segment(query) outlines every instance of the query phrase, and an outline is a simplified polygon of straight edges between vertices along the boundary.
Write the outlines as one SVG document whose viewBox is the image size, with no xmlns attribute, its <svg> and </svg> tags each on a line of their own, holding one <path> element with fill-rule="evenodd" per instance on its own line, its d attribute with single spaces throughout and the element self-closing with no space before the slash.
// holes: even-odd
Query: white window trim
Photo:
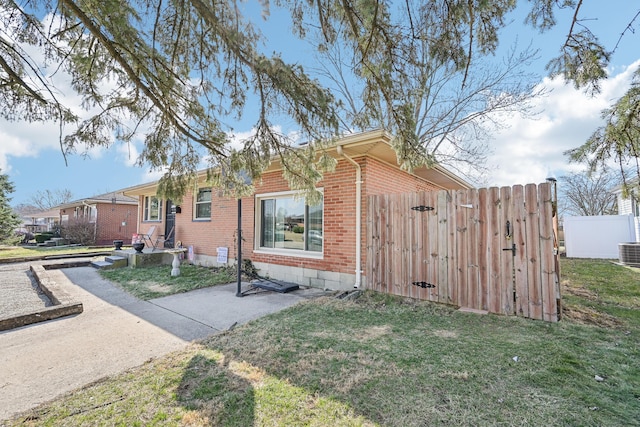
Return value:
<svg viewBox="0 0 640 427">
<path fill-rule="evenodd" d="M 95 223 L 97 220 L 97 206 L 98 205 L 95 204 L 91 205 L 85 205 L 86 211 L 85 210 L 86 219 L 87 217 L 89 223 Z"/>
<path fill-rule="evenodd" d="M 164 200 L 154 195 L 148 195 L 143 197 L 143 222 L 162 222 L 163 218 L 163 206 Z M 156 198 L 158 201 L 158 219 L 152 219 L 148 218 L 150 207 L 147 203 L 147 200 L 150 200 L 152 198 Z M 147 209 L 149 206 L 149 210 Z"/>
<path fill-rule="evenodd" d="M 195 193 L 195 197 L 193 197 L 193 204 L 194 202 L 193 211 L 193 221 L 208 221 L 212 219 L 212 215 L 213 189 L 212 187 L 202 187 L 197 189 Z M 197 201 L 200 190 L 205 190 L 207 189 L 211 190 L 211 199 L 209 202 L 210 206 L 210 215 L 207 217 L 197 217 L 197 208 L 198 204 L 202 204 L 206 202 L 199 202 Z"/>
<path fill-rule="evenodd" d="M 261 219 L 261 205 L 260 201 L 263 199 L 276 198 L 282 198 L 295 195 L 301 192 L 292 190 L 288 191 L 276 192 L 257 194 L 254 197 L 254 253 L 269 255 L 278 255 L 292 257 L 312 259 L 320 260 L 324 258 L 325 245 L 323 243 L 322 252 L 307 251 L 291 249 L 271 248 L 261 247 L 260 244 L 262 230 L 261 227 L 262 222 Z M 323 200 L 322 223 L 322 229 L 324 233 L 325 208 Z M 318 188 L 319 192 L 323 193 L 324 188 Z"/>
</svg>

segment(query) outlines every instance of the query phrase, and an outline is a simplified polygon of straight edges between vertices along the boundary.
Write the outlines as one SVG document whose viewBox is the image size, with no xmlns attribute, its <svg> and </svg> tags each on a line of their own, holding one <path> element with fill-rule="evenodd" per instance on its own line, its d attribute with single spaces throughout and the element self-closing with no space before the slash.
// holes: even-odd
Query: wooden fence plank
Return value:
<svg viewBox="0 0 640 427">
<path fill-rule="evenodd" d="M 528 281 L 527 269 L 528 265 L 526 259 L 527 254 L 526 229 L 526 218 L 524 192 L 524 186 L 517 185 L 512 188 L 512 200 L 511 208 L 512 212 L 513 234 L 512 240 L 516 245 L 516 250 L 514 260 L 515 282 L 515 302 L 516 314 L 525 317 L 529 317 L 529 309 L 527 279 Z"/>
<path fill-rule="evenodd" d="M 402 280 L 410 297 L 415 298 L 420 298 L 421 296 L 418 288 L 412 285 L 412 277 L 413 265 L 416 261 L 414 257 L 411 256 L 412 249 L 416 246 L 417 243 L 414 238 L 413 231 L 414 224 L 413 211 L 411 209 L 411 204 L 413 201 L 413 194 L 403 194 L 401 198 L 402 202 L 401 206 L 403 227 L 402 260 L 403 263 Z"/>
<path fill-rule="evenodd" d="M 448 211 L 449 203 L 448 205 L 449 193 L 446 191 L 438 191 L 437 196 L 436 218 L 437 224 L 438 246 L 437 248 L 438 252 L 438 301 L 442 303 L 452 304 L 449 289 L 451 285 L 451 279 L 449 275 L 449 263 L 452 262 L 449 256 L 450 249 L 448 235 L 449 214 Z"/>
<path fill-rule="evenodd" d="M 553 214 L 551 184 L 546 183 L 538 185 L 538 193 L 540 232 L 540 268 L 542 276 L 542 284 L 543 320 L 553 322 L 558 322 L 557 290 L 558 284 L 555 268 Z"/>
<path fill-rule="evenodd" d="M 425 256 L 428 260 L 428 272 L 426 281 L 435 287 L 428 289 L 428 297 L 430 301 L 439 301 L 440 284 L 439 273 L 438 242 L 438 218 L 436 209 L 437 201 L 437 192 L 423 192 L 425 196 L 424 201 L 425 205 L 434 209 L 426 212 L 425 213 L 426 242 Z"/>
<path fill-rule="evenodd" d="M 407 260 L 405 256 L 405 252 L 407 249 L 407 221 L 405 207 L 406 198 L 401 194 L 397 194 L 395 199 L 396 201 L 396 208 L 395 213 L 397 214 L 396 221 L 398 232 L 396 235 L 396 258 L 395 262 L 396 266 L 396 280 L 401 289 L 401 295 L 409 297 L 413 297 L 411 288 L 406 281 Z"/>
<path fill-rule="evenodd" d="M 422 193 L 410 193 L 403 196 L 408 199 L 409 217 L 408 215 L 409 231 L 413 243 L 410 247 L 411 251 L 411 257 L 410 274 L 408 280 L 410 285 L 414 282 L 420 280 L 419 278 L 424 275 L 424 244 L 421 235 L 423 228 L 422 217 L 412 208 L 420 204 L 420 200 L 422 197 Z M 426 294 L 419 289 L 411 286 L 412 290 L 417 296 L 417 298 L 422 300 L 426 299 Z"/>
<path fill-rule="evenodd" d="M 488 189 L 483 188 L 478 190 L 478 216 L 479 231 L 477 248 L 478 252 L 478 263 L 479 285 L 480 291 L 479 308 L 483 310 L 489 310 L 489 303 L 494 297 L 491 291 L 490 262 L 492 255 L 492 249 L 490 241 L 492 234 L 490 204 L 489 199 L 490 195 Z"/>
<path fill-rule="evenodd" d="M 458 261 L 456 238 L 456 211 L 455 207 L 456 201 L 456 191 L 448 191 L 447 208 L 447 255 L 449 260 L 448 267 L 448 287 L 449 303 L 454 305 L 458 304 Z"/>
<path fill-rule="evenodd" d="M 377 264 L 377 257 L 376 250 L 379 245 L 376 242 L 377 230 L 375 218 L 374 206 L 376 205 L 374 196 L 367 198 L 366 212 L 367 212 L 365 221 L 367 233 L 365 233 L 366 243 L 366 255 L 365 274 L 367 287 L 371 289 L 375 289 L 375 276 Z"/>
<path fill-rule="evenodd" d="M 383 288 L 385 263 L 386 259 L 385 254 L 385 241 L 386 237 L 384 233 L 382 216 L 383 208 L 383 202 L 381 197 L 376 197 L 375 200 L 376 204 L 374 208 L 374 215 L 377 240 L 372 241 L 378 245 L 375 251 L 376 252 L 376 256 L 374 260 L 377 264 L 375 267 L 375 280 L 374 285 L 376 289 L 382 292 L 386 292 L 386 288 Z"/>
<path fill-rule="evenodd" d="M 433 279 L 431 277 L 432 264 L 433 262 L 430 255 L 431 251 L 429 245 L 430 240 L 429 221 L 429 212 L 425 211 L 416 211 L 416 218 L 419 220 L 422 227 L 419 237 L 423 248 L 421 263 L 421 274 L 417 281 L 424 281 L 428 282 Z M 419 197 L 416 201 L 416 206 L 429 206 L 429 192 L 420 192 Z M 421 295 L 424 295 L 424 299 L 432 301 L 433 297 L 431 290 L 432 289 L 417 287 L 420 291 Z"/>
<path fill-rule="evenodd" d="M 513 236 L 513 230 L 514 224 L 512 210 L 511 187 L 501 187 L 498 191 L 498 225 L 499 231 L 498 236 L 499 246 L 501 254 L 499 258 L 499 275 L 500 279 L 496 286 L 501 286 L 501 305 L 499 313 L 510 315 L 516 314 L 515 310 L 514 265 L 515 258 L 512 252 L 503 250 L 511 248 L 514 243 Z M 494 266 L 496 261 L 493 260 Z"/>
<path fill-rule="evenodd" d="M 527 256 L 528 266 L 527 271 L 529 299 L 529 317 L 536 319 L 542 320 L 542 283 L 540 267 L 540 237 L 539 216 L 537 188 L 535 184 L 526 184 L 525 189 L 526 229 L 527 237 Z"/>
<path fill-rule="evenodd" d="M 467 279 L 469 283 L 469 304 L 471 308 L 478 309 L 482 309 L 481 302 L 481 290 L 479 276 L 479 250 L 478 243 L 480 230 L 479 223 L 479 195 L 477 189 L 469 189 L 467 193 L 468 206 L 472 206 L 467 209 L 468 237 L 468 252 Z"/>
<path fill-rule="evenodd" d="M 412 278 L 413 264 L 417 261 L 411 254 L 417 243 L 414 238 L 413 229 L 415 225 L 414 221 L 413 212 L 410 207 L 413 201 L 413 194 L 403 194 L 399 196 L 401 201 L 400 208 L 402 216 L 402 262 L 403 266 L 402 271 L 401 281 L 405 287 L 408 296 L 414 298 L 421 298 L 419 290 L 412 285 Z"/>
<path fill-rule="evenodd" d="M 407 229 L 407 225 L 406 198 L 399 194 L 396 198 L 396 208 L 394 212 L 396 213 L 396 223 L 398 226 L 398 232 L 396 235 L 396 256 L 395 260 L 396 270 L 396 280 L 401 289 L 401 295 L 409 297 L 413 297 L 412 290 L 406 278 L 406 272 L 408 267 L 407 252 L 408 248 Z"/>
<path fill-rule="evenodd" d="M 399 243 L 400 243 L 398 225 L 400 225 L 398 215 L 398 196 L 396 194 L 389 196 L 389 203 L 388 207 L 389 211 L 389 220 L 391 223 L 390 235 L 391 239 L 391 248 L 390 246 L 391 255 L 389 269 L 389 280 L 393 285 L 393 293 L 397 295 L 404 295 L 404 290 L 402 285 L 400 282 L 400 250 Z"/>
<path fill-rule="evenodd" d="M 455 304 L 461 307 L 468 307 L 468 291 L 467 268 L 468 260 L 466 248 L 468 244 L 467 237 L 467 225 L 466 208 L 460 206 L 466 203 L 465 191 L 462 190 L 454 192 L 455 197 L 453 209 L 455 210 L 455 233 L 453 241 L 457 255 L 456 270 L 455 297 Z"/>
<path fill-rule="evenodd" d="M 382 282 L 381 284 L 385 293 L 393 293 L 393 287 L 391 266 L 392 246 L 392 237 L 390 234 L 391 226 L 390 222 L 392 217 L 390 213 L 389 199 L 389 195 L 383 195 L 379 197 L 381 202 L 380 211 L 380 220 L 381 240 L 384 246 L 383 255 L 384 262 L 381 266 L 382 277 L 381 275 Z"/>
</svg>

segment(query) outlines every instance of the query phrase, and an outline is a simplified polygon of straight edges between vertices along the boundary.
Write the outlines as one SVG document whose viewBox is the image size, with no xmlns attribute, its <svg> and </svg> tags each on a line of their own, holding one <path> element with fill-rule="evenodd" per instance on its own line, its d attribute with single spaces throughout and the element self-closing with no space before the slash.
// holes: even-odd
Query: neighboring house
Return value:
<svg viewBox="0 0 640 427">
<path fill-rule="evenodd" d="M 131 241 L 132 235 L 136 233 L 137 225 L 136 219 L 138 208 L 138 199 L 124 195 L 121 190 L 61 204 L 57 208 L 62 226 L 77 221 L 85 221 L 93 225 L 97 245 L 110 245 L 116 240 Z"/>
<path fill-rule="evenodd" d="M 27 232 L 33 234 L 40 232 L 50 231 L 54 230 L 59 223 L 59 212 L 56 208 L 51 210 L 43 211 L 37 210 L 26 212 L 19 212 L 21 218 L 23 222 L 21 226 L 21 231 Z"/>
<path fill-rule="evenodd" d="M 391 136 L 384 131 L 374 131 L 349 136 L 341 139 L 329 151 L 338 161 L 335 171 L 326 174 L 317 187 L 323 194 L 323 203 L 310 207 L 289 188 L 278 162 L 274 161 L 255 185 L 255 195 L 241 199 L 242 216 L 243 259 L 250 259 L 260 275 L 308 286 L 335 289 L 349 289 L 365 284 L 364 269 L 366 262 L 366 201 L 368 195 L 446 189 L 463 189 L 473 187 L 442 167 L 419 168 L 410 173 L 399 168 L 395 153 L 390 144 Z M 196 264 L 217 265 L 217 248 L 226 248 L 230 259 L 236 259 L 237 244 L 238 200 L 219 196 L 218 191 L 206 182 L 206 174 L 202 173 L 196 189 L 185 196 L 180 206 L 156 197 L 157 182 L 123 189 L 125 195 L 139 197 L 138 232 L 146 235 L 151 226 L 155 226 L 153 240 L 158 233 L 170 235 L 169 244 L 180 242 L 183 246 L 192 248 L 192 259 Z"/>
<path fill-rule="evenodd" d="M 634 217 L 634 222 L 635 234 L 636 238 L 635 241 L 640 242 L 640 203 L 637 197 L 623 197 L 623 192 L 621 187 L 615 191 L 617 197 L 618 215 L 630 215 Z"/>
</svg>

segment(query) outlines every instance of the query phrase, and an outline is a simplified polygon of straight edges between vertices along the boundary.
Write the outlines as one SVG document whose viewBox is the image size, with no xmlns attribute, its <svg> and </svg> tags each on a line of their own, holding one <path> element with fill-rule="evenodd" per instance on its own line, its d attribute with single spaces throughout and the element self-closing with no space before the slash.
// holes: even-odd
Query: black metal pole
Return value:
<svg viewBox="0 0 640 427">
<path fill-rule="evenodd" d="M 236 297 L 243 297 L 241 286 L 242 260 L 242 229 L 241 222 L 242 216 L 241 209 L 241 198 L 238 198 L 238 210 L 237 219 L 238 221 L 237 236 L 237 290 Z"/>
</svg>

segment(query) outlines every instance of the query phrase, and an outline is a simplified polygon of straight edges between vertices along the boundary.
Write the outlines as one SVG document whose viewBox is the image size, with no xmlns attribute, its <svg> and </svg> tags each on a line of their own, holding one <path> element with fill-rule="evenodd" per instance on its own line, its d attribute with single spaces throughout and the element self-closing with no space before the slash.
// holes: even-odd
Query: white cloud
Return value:
<svg viewBox="0 0 640 427">
<path fill-rule="evenodd" d="M 0 120 L 0 166 L 3 172 L 7 172 L 12 168 L 8 157 L 36 157 L 44 150 L 57 149 L 61 156 L 59 141 L 57 137 L 58 133 L 58 126 L 54 123 L 39 123 L 11 122 L 4 120 Z"/>
<path fill-rule="evenodd" d="M 158 181 L 163 175 L 165 173 L 165 169 L 152 171 L 148 169 L 142 174 L 142 178 L 141 183 L 146 183 Z"/>
<path fill-rule="evenodd" d="M 608 107 L 628 89 L 633 71 L 640 65 L 639 60 L 616 75 L 611 77 L 602 83 L 601 94 L 591 97 L 567 84 L 560 78 L 553 79 L 545 78 L 541 84 L 549 91 L 548 95 L 534 101 L 533 110 L 540 112 L 535 118 L 525 118 L 515 115 L 503 115 L 496 119 L 507 127 L 496 132 L 491 143 L 493 154 L 489 156 L 490 173 L 486 178 L 487 184 L 496 186 L 544 182 L 547 177 L 564 175 L 569 172 L 583 169 L 581 165 L 570 164 L 564 152 L 582 145 L 603 122 L 600 116 L 602 110 Z"/>
<path fill-rule="evenodd" d="M 130 167 L 134 167 L 137 160 L 139 156 L 139 151 L 136 144 L 133 142 L 128 143 L 117 143 L 115 148 L 119 158 L 126 166 Z"/>
</svg>

